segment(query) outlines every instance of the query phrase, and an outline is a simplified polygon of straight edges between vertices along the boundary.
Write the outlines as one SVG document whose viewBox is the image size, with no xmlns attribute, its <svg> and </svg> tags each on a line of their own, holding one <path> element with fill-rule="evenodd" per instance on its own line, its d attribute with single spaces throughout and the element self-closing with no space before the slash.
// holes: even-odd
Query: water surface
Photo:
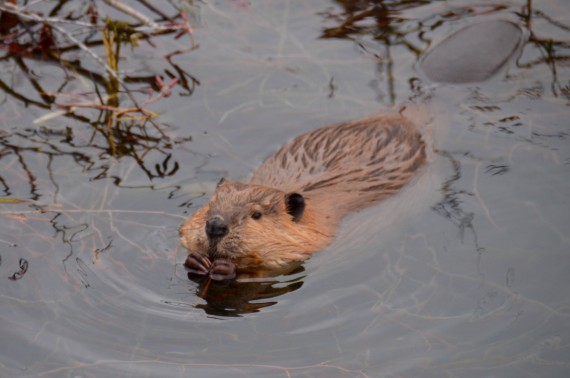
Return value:
<svg viewBox="0 0 570 378">
<path fill-rule="evenodd" d="M 189 47 L 189 38 L 159 37 L 132 50 L 125 46 L 119 68 L 143 89 L 157 75 L 180 80 L 170 96 L 150 105 L 166 138 L 150 123 L 123 119 L 117 134 L 106 134 L 105 114 L 95 109 L 79 109 L 72 115 L 60 115 L 47 93 L 55 93 L 58 101 L 70 100 L 62 94 L 94 93 L 94 84 L 78 71 L 39 59 L 11 55 L 3 48 L 0 64 L 1 98 L 0 129 L 0 339 L 0 377 L 185 377 L 189 376 L 326 377 L 562 377 L 570 373 L 570 144 L 569 12 L 563 0 L 544 2 L 481 2 L 279 1 L 201 2 L 186 6 L 199 48 L 165 61 L 164 53 Z M 235 283 L 206 287 L 189 280 L 182 265 L 185 253 L 178 244 L 177 229 L 182 220 L 205 203 L 219 178 L 244 179 L 267 156 L 295 135 L 331 123 L 363 117 L 411 101 L 434 120 L 425 128 L 430 142 L 430 162 L 412 184 L 387 201 L 345 219 L 334 243 L 291 274 L 262 282 Z M 468 24 L 503 19 L 519 25 L 526 36 L 520 53 L 486 82 L 457 85 L 430 83 L 418 65 L 428 50 Z M 102 73 L 99 66 L 77 51 L 83 68 Z"/>
</svg>

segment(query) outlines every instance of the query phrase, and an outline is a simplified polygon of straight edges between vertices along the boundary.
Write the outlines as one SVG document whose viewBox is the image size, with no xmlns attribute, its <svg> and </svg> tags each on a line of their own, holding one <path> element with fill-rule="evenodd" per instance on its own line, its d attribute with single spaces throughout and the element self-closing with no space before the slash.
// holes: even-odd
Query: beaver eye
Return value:
<svg viewBox="0 0 570 378">
<path fill-rule="evenodd" d="M 262 216 L 262 213 L 258 212 L 254 212 L 251 216 L 251 218 L 255 220 L 259 220 Z"/>
</svg>

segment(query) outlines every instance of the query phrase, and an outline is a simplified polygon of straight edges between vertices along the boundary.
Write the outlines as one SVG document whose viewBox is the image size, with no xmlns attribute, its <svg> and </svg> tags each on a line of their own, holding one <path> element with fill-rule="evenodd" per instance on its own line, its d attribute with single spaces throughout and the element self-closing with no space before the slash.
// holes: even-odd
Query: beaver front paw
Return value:
<svg viewBox="0 0 570 378">
<path fill-rule="evenodd" d="M 208 257 L 199 254 L 192 251 L 188 256 L 184 264 L 188 268 L 192 274 L 204 275 L 208 275 L 211 269 L 212 265 Z"/>
<path fill-rule="evenodd" d="M 211 279 L 216 280 L 230 280 L 236 278 L 236 266 L 231 261 L 219 259 L 214 261 L 211 265 L 210 274 Z"/>
<path fill-rule="evenodd" d="M 211 279 L 217 281 L 234 279 L 236 276 L 236 266 L 229 260 L 218 259 L 211 262 L 209 258 L 198 253 L 192 252 L 188 256 L 184 264 L 189 270 L 191 274 L 204 276 L 209 275 Z"/>
</svg>

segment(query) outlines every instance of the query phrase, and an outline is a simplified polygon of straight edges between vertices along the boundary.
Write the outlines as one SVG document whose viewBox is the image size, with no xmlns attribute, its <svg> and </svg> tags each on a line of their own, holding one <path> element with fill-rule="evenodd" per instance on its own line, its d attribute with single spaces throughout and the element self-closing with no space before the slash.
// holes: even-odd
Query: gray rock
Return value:
<svg viewBox="0 0 570 378">
<path fill-rule="evenodd" d="M 431 49 L 420 62 L 420 67 L 429 80 L 436 82 L 449 83 L 468 83 L 485 81 L 495 74 L 508 63 L 512 56 L 519 53 L 523 37 L 522 29 L 517 25 L 511 22 L 499 20 L 494 20 L 470 25 L 456 32 Z"/>
</svg>

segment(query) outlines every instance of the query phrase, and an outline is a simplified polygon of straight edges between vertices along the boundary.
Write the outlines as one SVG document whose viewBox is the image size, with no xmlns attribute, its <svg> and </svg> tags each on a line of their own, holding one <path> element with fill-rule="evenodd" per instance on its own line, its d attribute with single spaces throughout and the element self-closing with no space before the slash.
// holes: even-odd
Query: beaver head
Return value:
<svg viewBox="0 0 570 378">
<path fill-rule="evenodd" d="M 305 198 L 299 193 L 288 193 L 266 186 L 240 183 L 222 180 L 208 203 L 183 224 L 180 230 L 182 243 L 189 251 L 208 256 L 210 260 L 223 259 L 231 260 L 239 270 L 260 268 L 273 269 L 282 267 L 293 261 L 299 261 L 307 258 L 307 247 L 311 247 L 311 252 L 316 248 L 315 243 L 311 217 L 306 210 Z M 320 238 L 323 239 L 322 231 Z"/>
</svg>

